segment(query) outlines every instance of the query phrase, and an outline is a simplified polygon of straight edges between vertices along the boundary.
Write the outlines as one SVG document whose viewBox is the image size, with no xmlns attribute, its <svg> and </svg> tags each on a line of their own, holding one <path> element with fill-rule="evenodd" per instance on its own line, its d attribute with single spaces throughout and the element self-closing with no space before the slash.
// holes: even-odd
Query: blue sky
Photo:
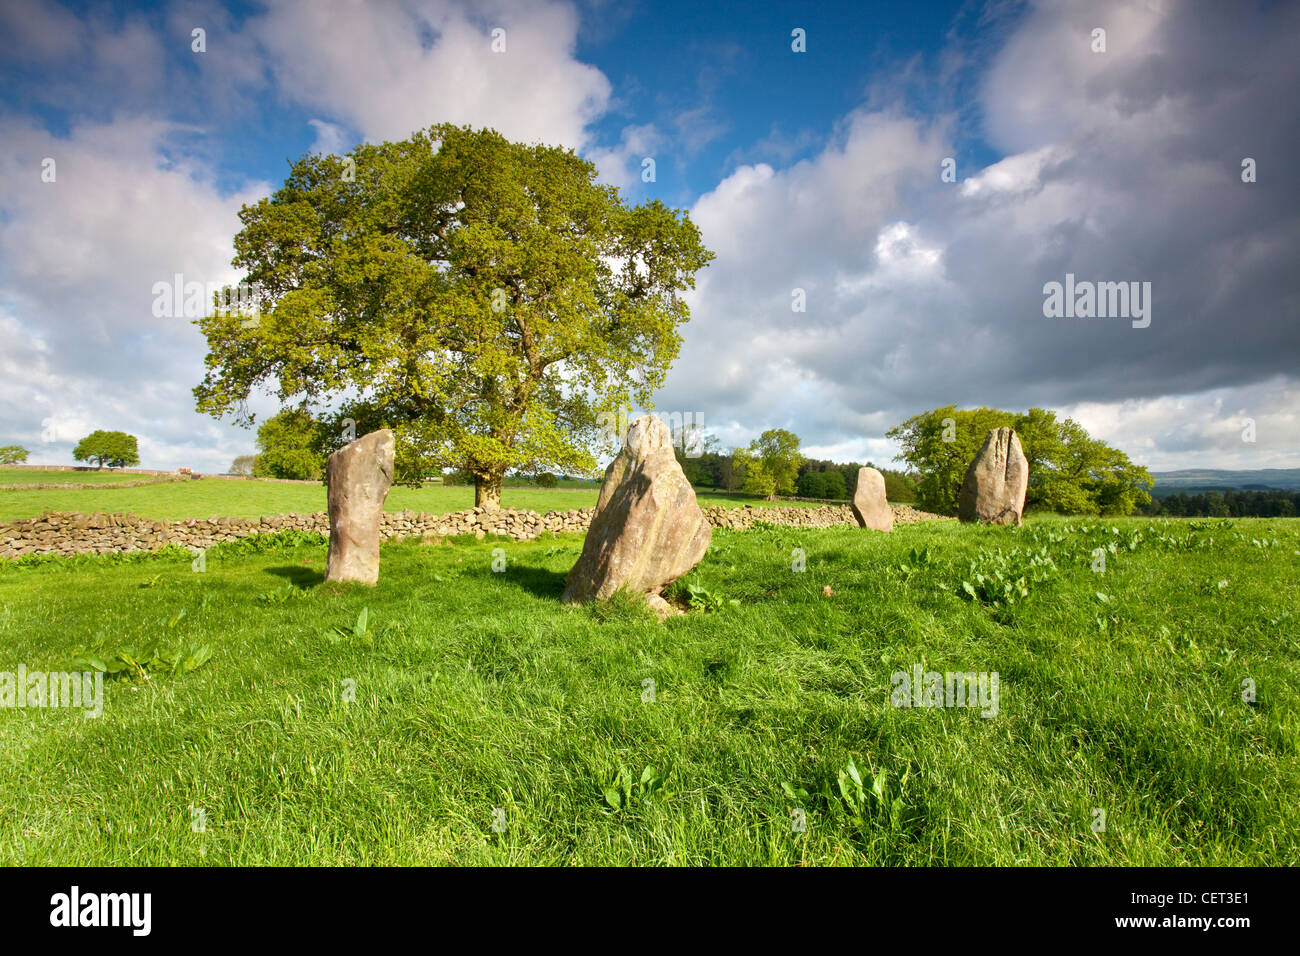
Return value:
<svg viewBox="0 0 1300 956">
<path fill-rule="evenodd" d="M 1300 467 L 1300 393 L 1296 381 L 1300 205 L 1288 169 L 1297 144 L 1297 5 L 1164 2 L 692 3 L 347 2 L 84 4 L 10 0 L 1 13 L 0 90 L 0 444 L 24 443 L 36 462 L 67 463 L 76 438 L 94 428 L 123 428 L 139 436 L 146 466 L 220 470 L 254 445 L 251 432 L 194 413 L 190 390 L 202 376 L 203 339 L 185 319 L 151 314 L 152 284 L 175 275 L 228 282 L 237 209 L 278 186 L 291 159 L 310 149 L 343 150 L 443 121 L 493 126 L 514 139 L 566 144 L 587 157 L 634 201 L 656 198 L 689 211 L 718 257 L 699 279 L 682 355 L 656 405 L 697 415 L 728 445 L 743 444 L 769 426 L 793 428 L 812 455 L 885 463 L 895 451 L 884 432 L 909 414 L 941 404 L 1054 407 L 1152 467 Z M 1152 282 L 1152 324 L 1044 318 L 1043 286 L 1069 273 L 1101 282 Z M 506 29 L 506 52 L 489 50 L 493 27 Z M 1258 162 L 1258 181 L 1242 183 L 1243 158 Z M 655 159 L 656 182 L 640 182 L 643 158 Z M 940 180 L 943 159 L 956 160 L 956 183 Z M 791 312 L 792 290 L 805 290 L 807 312 Z M 806 53 L 791 51 L 793 29 L 806 31 Z M 192 51 L 193 28 L 205 29 L 206 51 Z M 41 180 L 44 160 L 57 161 L 57 181 Z M 1106 30 L 1106 49 L 1095 50 L 1094 29 Z"/>
<path fill-rule="evenodd" d="M 576 37 L 575 58 L 600 70 L 614 88 L 609 110 L 588 126 L 594 143 L 616 144 L 624 127 L 656 124 L 672 147 L 653 187 L 636 182 L 627 191 L 687 207 L 743 162 L 767 161 L 784 165 L 813 154 L 826 141 L 838 119 L 860 104 L 874 87 L 885 86 L 919 112 L 951 107 L 960 90 L 940 90 L 930 76 L 951 66 L 945 59 L 958 42 L 952 31 L 979 18 L 982 5 L 947 1 L 922 4 L 611 3 L 579 4 L 583 20 Z M 220 136 L 221 111 L 204 92 L 201 66 L 222 59 L 225 36 L 244 32 L 263 10 L 261 4 L 224 4 L 228 34 L 207 26 L 213 41 L 202 62 L 194 55 L 190 38 L 175 8 L 153 3 L 71 4 L 63 9 L 102 28 L 120 32 L 141 27 L 157 32 L 166 67 L 151 66 L 141 72 L 179 74 L 198 84 L 199 95 L 154 101 L 170 119 L 195 127 L 176 136 L 176 149 L 196 150 L 217 160 L 220 184 L 231 190 L 247 180 L 273 180 L 284 175 L 286 161 L 318 145 L 317 127 L 322 111 L 256 91 L 231 117 L 237 127 Z M 88 119 L 109 121 L 129 102 L 111 85 L 84 99 L 48 94 L 52 74 L 67 75 L 66 63 L 47 63 L 35 70 L 29 57 L 7 57 L 0 75 L 7 89 L 34 107 L 26 112 L 52 132 L 66 136 L 71 124 Z M 956 159 L 984 167 L 1002 157 L 983 140 L 975 111 L 967 111 Z M 340 126 L 340 146 L 354 146 L 363 136 L 339 117 L 323 118 Z M 412 14 L 410 32 L 428 46 L 436 35 Z M 805 30 L 806 55 L 794 54 L 792 34 L 795 27 Z M 987 43 L 998 31 L 986 27 L 979 38 Z M 193 13 L 194 25 L 208 23 L 202 13 Z M 1013 20 L 1015 7 L 1008 7 L 1003 20 Z"/>
</svg>

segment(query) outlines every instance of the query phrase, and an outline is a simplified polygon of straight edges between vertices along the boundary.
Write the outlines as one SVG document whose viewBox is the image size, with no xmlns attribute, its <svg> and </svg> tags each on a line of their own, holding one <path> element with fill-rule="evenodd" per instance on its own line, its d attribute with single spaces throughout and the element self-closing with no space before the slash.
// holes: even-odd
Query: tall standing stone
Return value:
<svg viewBox="0 0 1300 956">
<path fill-rule="evenodd" d="M 384 429 L 363 436 L 331 454 L 327 460 L 328 508 L 330 535 L 326 581 L 353 581 L 374 585 L 378 579 L 382 511 L 392 481 L 394 466 L 395 440 L 392 430 Z"/>
<path fill-rule="evenodd" d="M 669 429 L 659 418 L 643 415 L 630 425 L 623 449 L 607 468 L 581 556 L 568 575 L 563 601 L 582 602 L 609 598 L 622 586 L 642 595 L 661 618 L 672 610 L 660 595 L 662 588 L 690 571 L 703 558 L 711 539 L 711 527 L 697 503 L 693 490 L 676 459 Z"/>
<path fill-rule="evenodd" d="M 982 447 L 967 470 L 959 495 L 958 516 L 961 521 L 1020 525 L 1028 484 L 1029 466 L 1019 438 L 1014 429 L 1002 427 L 990 430 Z"/>
<path fill-rule="evenodd" d="M 856 489 L 851 506 L 860 527 L 887 532 L 892 531 L 893 523 L 893 512 L 887 501 L 885 481 L 883 474 L 875 468 L 864 467 L 859 470 Z"/>
</svg>

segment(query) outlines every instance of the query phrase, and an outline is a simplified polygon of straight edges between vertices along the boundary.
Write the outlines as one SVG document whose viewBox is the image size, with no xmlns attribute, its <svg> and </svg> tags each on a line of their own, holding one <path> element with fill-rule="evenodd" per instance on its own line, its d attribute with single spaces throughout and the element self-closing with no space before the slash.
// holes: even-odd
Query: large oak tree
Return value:
<svg viewBox="0 0 1300 956">
<path fill-rule="evenodd" d="M 255 318 L 225 311 L 197 320 L 208 341 L 207 374 L 195 391 L 199 410 L 251 424 L 246 402 L 255 386 L 270 388 L 281 401 L 333 421 L 338 436 L 392 426 L 398 436 L 398 474 L 412 481 L 442 466 L 462 467 L 475 477 L 477 505 L 497 507 L 506 470 L 577 472 L 592 470 L 602 411 L 648 405 L 680 349 L 679 327 L 690 315 L 677 293 L 694 286 L 694 275 L 713 258 L 688 216 L 654 201 L 630 208 L 613 187 L 597 183 L 595 166 L 566 149 L 511 143 L 494 131 L 439 125 L 401 142 L 359 146 L 345 157 L 310 154 L 293 163 L 286 183 L 272 196 L 242 210 L 234 263 L 254 289 L 260 312 Z"/>
</svg>

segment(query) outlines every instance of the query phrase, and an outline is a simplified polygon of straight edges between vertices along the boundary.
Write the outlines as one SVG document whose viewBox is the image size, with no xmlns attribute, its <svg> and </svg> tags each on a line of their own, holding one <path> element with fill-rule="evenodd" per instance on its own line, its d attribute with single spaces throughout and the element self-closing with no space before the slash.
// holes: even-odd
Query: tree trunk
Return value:
<svg viewBox="0 0 1300 956">
<path fill-rule="evenodd" d="M 497 474 L 487 478 L 475 474 L 475 506 L 491 510 L 498 510 L 501 506 L 502 475 Z"/>
</svg>

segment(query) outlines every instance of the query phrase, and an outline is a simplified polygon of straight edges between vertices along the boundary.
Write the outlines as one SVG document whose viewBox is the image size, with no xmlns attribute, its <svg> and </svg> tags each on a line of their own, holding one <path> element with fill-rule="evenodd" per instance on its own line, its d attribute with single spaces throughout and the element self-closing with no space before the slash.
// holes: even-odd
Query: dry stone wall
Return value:
<svg viewBox="0 0 1300 956">
<path fill-rule="evenodd" d="M 171 521 L 149 520 L 130 514 L 92 514 L 48 512 L 39 517 L 0 523 L 0 560 L 32 555 L 150 551 L 174 545 L 192 549 L 203 549 L 256 534 L 295 531 L 329 534 L 328 516 L 325 512 L 244 518 L 219 517 Z M 505 509 L 492 511 L 476 508 L 448 514 L 432 514 L 407 511 L 383 513 L 380 532 L 384 539 L 411 537 L 446 537 L 469 534 L 479 537 L 494 534 L 525 541 L 544 533 L 585 532 L 595 509 L 589 508 L 544 513 Z M 702 509 L 713 528 L 746 529 L 759 522 L 806 527 L 857 525 L 851 509 L 847 505 L 819 507 L 740 507 L 710 506 Z M 902 505 L 893 506 L 896 525 L 939 518 Z"/>
</svg>

